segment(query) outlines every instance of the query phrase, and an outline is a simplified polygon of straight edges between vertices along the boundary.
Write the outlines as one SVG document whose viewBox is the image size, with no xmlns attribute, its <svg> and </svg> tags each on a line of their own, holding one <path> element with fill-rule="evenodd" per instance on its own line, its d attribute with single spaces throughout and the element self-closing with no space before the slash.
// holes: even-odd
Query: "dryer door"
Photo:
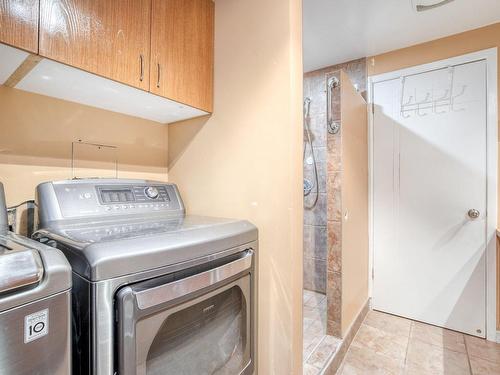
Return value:
<svg viewBox="0 0 500 375">
<path fill-rule="evenodd" d="M 218 374 L 222 375 L 249 374 L 253 371 L 252 354 L 251 277 L 252 252 L 246 252 L 229 262 L 209 270 L 176 280 L 176 275 L 168 275 L 157 280 L 153 280 L 122 289 L 117 295 L 118 319 L 118 355 L 120 375 L 163 375 L 198 374 L 203 375 Z"/>
</svg>

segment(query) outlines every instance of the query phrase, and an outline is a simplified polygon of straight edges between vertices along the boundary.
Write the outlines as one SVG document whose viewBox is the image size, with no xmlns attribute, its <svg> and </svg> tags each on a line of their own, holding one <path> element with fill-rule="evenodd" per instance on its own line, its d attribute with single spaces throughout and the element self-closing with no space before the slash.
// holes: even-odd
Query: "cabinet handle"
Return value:
<svg viewBox="0 0 500 375">
<path fill-rule="evenodd" d="M 157 88 L 160 88 L 160 80 L 161 70 L 159 62 L 157 65 L 157 85 L 156 83 Z"/>
<path fill-rule="evenodd" d="M 144 76 L 144 58 L 142 54 L 140 54 L 140 80 L 142 83 Z"/>
</svg>

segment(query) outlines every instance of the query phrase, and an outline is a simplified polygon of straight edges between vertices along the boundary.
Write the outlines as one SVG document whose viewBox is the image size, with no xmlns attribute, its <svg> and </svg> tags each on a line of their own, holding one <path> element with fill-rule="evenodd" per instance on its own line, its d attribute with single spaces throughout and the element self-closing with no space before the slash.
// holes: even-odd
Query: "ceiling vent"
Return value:
<svg viewBox="0 0 500 375">
<path fill-rule="evenodd" d="M 453 0 L 411 0 L 412 5 L 413 9 L 417 12 L 422 12 L 434 9 L 452 2 Z"/>
</svg>

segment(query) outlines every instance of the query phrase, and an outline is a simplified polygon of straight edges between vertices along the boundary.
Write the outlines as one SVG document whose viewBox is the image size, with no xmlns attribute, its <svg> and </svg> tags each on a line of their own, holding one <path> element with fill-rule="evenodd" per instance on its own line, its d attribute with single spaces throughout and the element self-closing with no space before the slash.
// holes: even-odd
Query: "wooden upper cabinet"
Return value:
<svg viewBox="0 0 500 375">
<path fill-rule="evenodd" d="M 0 42 L 8 44 L 34 53 L 38 53 L 38 30 L 39 8 L 39 0 L 0 0 Z"/>
<path fill-rule="evenodd" d="M 212 0 L 152 0 L 151 43 L 151 76 L 150 91 L 154 93 L 212 113 L 213 101 L 213 70 L 214 48 L 214 4 Z"/>
<path fill-rule="evenodd" d="M 108 78 L 149 91 L 149 81 L 151 0 L 40 0 L 40 55 Z"/>
</svg>

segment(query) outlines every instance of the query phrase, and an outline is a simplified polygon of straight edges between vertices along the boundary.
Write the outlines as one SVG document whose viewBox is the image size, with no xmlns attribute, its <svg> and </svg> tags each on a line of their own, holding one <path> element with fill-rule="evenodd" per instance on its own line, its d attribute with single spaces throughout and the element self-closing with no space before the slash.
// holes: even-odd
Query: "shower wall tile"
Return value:
<svg viewBox="0 0 500 375">
<path fill-rule="evenodd" d="M 303 287 L 304 289 L 316 291 L 322 293 L 326 293 L 326 261 L 310 258 L 304 258 L 303 265 L 304 269 L 303 272 Z"/>
<path fill-rule="evenodd" d="M 309 127 L 312 135 L 312 139 L 313 147 L 325 147 L 327 142 L 327 130 L 326 117 L 326 113 L 321 113 L 309 118 Z"/>
<path fill-rule="evenodd" d="M 335 221 L 340 222 L 342 217 L 341 186 L 341 180 L 342 172 L 338 171 L 327 174 L 327 221 Z"/>
<path fill-rule="evenodd" d="M 324 147 L 313 147 L 314 151 L 314 154 L 317 162 L 322 163 L 322 162 L 325 163 L 327 162 L 327 150 L 326 143 Z"/>
<path fill-rule="evenodd" d="M 327 173 L 326 166 L 326 162 L 319 162 L 318 160 L 316 161 L 318 177 L 319 193 L 326 193 L 326 177 Z M 303 173 L 305 178 L 314 183 L 315 183 L 315 176 L 314 165 L 305 164 Z M 313 187 L 313 193 L 315 190 Z"/>
<path fill-rule="evenodd" d="M 342 251 L 342 237 L 341 228 L 342 230 L 341 222 L 333 221 L 328 221 L 327 230 L 327 244 L 328 248 L 327 255 L 327 271 L 340 273 L 342 270 L 342 257 L 341 259 Z"/>
<path fill-rule="evenodd" d="M 333 272 L 327 271 L 327 286 L 326 290 L 327 300 L 327 335 L 333 335 L 331 336 L 341 337 L 342 294 L 342 280 L 341 273 L 337 272 Z"/>
<path fill-rule="evenodd" d="M 341 156 L 341 130 L 336 134 L 328 134 L 327 139 L 327 148 L 326 152 L 327 164 L 327 171 L 329 174 L 338 171 L 342 171 Z"/>
<path fill-rule="evenodd" d="M 316 193 L 312 193 L 304 198 L 304 224 L 313 225 L 326 226 L 327 222 L 326 212 L 327 200 L 327 193 L 319 193 L 318 199 L 316 204 L 314 208 L 309 208 L 314 201 Z"/>
<path fill-rule="evenodd" d="M 323 226 L 318 226 L 304 225 L 304 258 L 312 258 L 320 260 L 326 260 L 328 251 L 327 250 L 327 228 Z"/>
</svg>

